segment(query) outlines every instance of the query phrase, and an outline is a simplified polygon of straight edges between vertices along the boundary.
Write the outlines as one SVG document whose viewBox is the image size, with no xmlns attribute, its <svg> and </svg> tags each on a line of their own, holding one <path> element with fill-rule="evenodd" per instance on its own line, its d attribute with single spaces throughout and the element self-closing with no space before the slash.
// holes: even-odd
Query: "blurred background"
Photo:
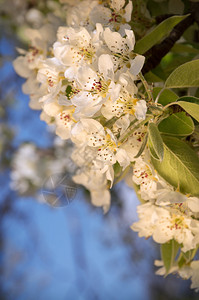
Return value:
<svg viewBox="0 0 199 300">
<path fill-rule="evenodd" d="M 8 10 L 11 1 L 1 1 L 0 58 L 0 206 L 0 299 L 19 300 L 67 300 L 122 299 L 126 300 L 171 299 L 181 300 L 199 299 L 198 295 L 189 288 L 190 282 L 171 276 L 164 278 L 155 275 L 154 259 L 160 259 L 159 249 L 151 239 L 147 240 L 140 238 L 128 227 L 137 220 L 136 207 L 139 203 L 133 190 L 123 182 L 116 185 L 112 191 L 112 205 L 110 210 L 105 216 L 102 210 L 91 205 L 89 195 L 81 186 L 75 186 L 72 195 L 66 205 L 57 207 L 51 205 L 42 199 L 44 195 L 43 190 L 46 181 L 52 174 L 66 174 L 74 168 L 69 158 L 71 146 L 69 143 L 64 143 L 55 136 L 49 126 L 40 120 L 40 113 L 29 108 L 28 101 L 28 96 L 24 95 L 21 88 L 24 80 L 17 76 L 11 63 L 17 56 L 16 47 L 23 47 L 20 37 L 22 33 L 17 30 L 17 24 L 23 24 L 27 7 L 32 1 L 22 1 L 20 5 Z"/>
</svg>

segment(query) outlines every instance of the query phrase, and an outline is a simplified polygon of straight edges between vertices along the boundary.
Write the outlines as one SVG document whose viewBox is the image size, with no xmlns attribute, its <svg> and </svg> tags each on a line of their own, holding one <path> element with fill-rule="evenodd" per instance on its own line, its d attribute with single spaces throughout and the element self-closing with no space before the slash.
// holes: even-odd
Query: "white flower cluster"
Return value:
<svg viewBox="0 0 199 300">
<path fill-rule="evenodd" d="M 145 134 L 138 131 L 128 138 L 128 142 L 123 137 L 131 124 L 145 119 L 147 108 L 146 101 L 139 95 L 135 82 L 144 63 L 144 57 L 133 52 L 135 43 L 134 34 L 127 23 L 131 20 L 132 6 L 131 0 L 126 6 L 124 1 L 80 1 L 74 7 L 67 2 L 69 7 L 67 22 L 70 26 L 60 26 L 57 31 L 57 39 L 53 44 L 53 31 L 50 25 L 45 25 L 39 30 L 26 30 L 31 43 L 28 51 L 20 50 L 21 55 L 14 62 L 14 66 L 19 75 L 28 79 L 23 86 L 23 92 L 30 94 L 30 106 L 34 109 L 42 109 L 41 119 L 49 123 L 54 123 L 56 127 L 56 133 L 63 139 L 71 139 L 75 146 L 72 158 L 80 168 L 74 179 L 78 183 L 82 184 L 91 191 L 92 203 L 98 206 L 103 206 L 106 212 L 110 205 L 110 196 L 109 189 L 114 180 L 114 165 L 118 162 L 123 169 L 130 165 L 139 149 L 139 144 Z"/>
<path fill-rule="evenodd" d="M 199 221 L 195 218 L 198 216 L 199 208 L 198 198 L 194 197 L 189 198 L 183 195 L 178 192 L 168 188 L 153 189 L 154 194 L 153 199 L 144 204 L 139 206 L 138 209 L 139 221 L 132 225 L 132 229 L 139 232 L 140 237 L 144 236 L 145 238 L 152 236 L 154 240 L 158 243 L 163 244 L 173 239 L 182 245 L 182 251 L 186 252 L 190 250 L 195 249 L 199 242 Z M 151 185 L 156 183 L 152 180 L 151 181 Z"/>
<path fill-rule="evenodd" d="M 199 243 L 199 199 L 181 194 L 161 178 L 156 172 L 150 162 L 148 150 L 140 151 L 147 134 L 147 123 L 152 116 L 147 114 L 147 107 L 150 100 L 138 91 L 138 80 L 142 79 L 140 72 L 143 66 L 145 58 L 141 55 L 134 53 L 135 39 L 134 33 L 127 22 L 131 21 L 132 8 L 132 1 L 116 0 L 92 1 L 91 0 L 75 1 L 61 0 L 67 8 L 67 26 L 58 27 L 56 38 L 48 25 L 44 25 L 40 30 L 28 30 L 27 33 L 31 42 L 28 52 L 20 50 L 21 55 L 14 62 L 14 66 L 19 75 L 27 79 L 23 87 L 24 92 L 30 94 L 30 106 L 35 109 L 42 109 L 41 119 L 56 126 L 56 134 L 64 140 L 71 139 L 74 144 L 72 158 L 79 168 L 73 179 L 76 183 L 84 185 L 90 192 L 92 203 L 97 206 L 102 206 L 105 212 L 110 208 L 110 190 L 118 174 L 130 172 L 132 183 L 138 187 L 140 196 L 144 203 L 138 207 L 139 221 L 132 225 L 132 229 L 139 232 L 139 236 L 147 238 L 151 236 L 158 243 L 163 244 L 173 239 L 180 244 L 183 252 L 195 249 Z M 195 282 L 192 287 L 196 287 Z"/>
</svg>

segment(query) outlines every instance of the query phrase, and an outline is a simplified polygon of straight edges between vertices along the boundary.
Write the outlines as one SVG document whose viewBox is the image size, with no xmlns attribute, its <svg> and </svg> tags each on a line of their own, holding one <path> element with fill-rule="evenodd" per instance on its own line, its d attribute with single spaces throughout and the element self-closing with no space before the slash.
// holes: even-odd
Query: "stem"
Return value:
<svg viewBox="0 0 199 300">
<path fill-rule="evenodd" d="M 149 100 L 149 101 L 153 101 L 153 96 L 150 89 L 148 84 L 141 72 L 140 71 L 139 77 L 142 82 L 142 84 L 143 84 L 148 96 Z"/>
<path fill-rule="evenodd" d="M 133 125 L 139 120 L 135 119 L 134 120 L 130 122 L 129 128 Z"/>
<path fill-rule="evenodd" d="M 164 87 L 162 90 L 161 89 L 157 96 L 155 100 L 155 103 L 158 103 L 159 98 L 161 94 L 165 89 Z"/>
<path fill-rule="evenodd" d="M 195 246 L 197 247 L 193 250 L 192 256 L 191 254 L 191 259 L 193 259 L 196 254 L 198 250 L 199 246 Z"/>
<path fill-rule="evenodd" d="M 107 121 L 104 125 L 106 127 L 110 127 L 119 119 L 116 117 L 112 117 L 111 119 Z"/>
<path fill-rule="evenodd" d="M 124 136 L 119 142 L 122 143 L 137 129 L 149 121 L 152 117 L 151 115 L 149 116 L 144 120 L 140 122 L 138 123 L 140 124 L 138 124 Z"/>
<path fill-rule="evenodd" d="M 177 101 L 175 102 L 168 103 L 165 107 L 164 105 L 164 111 L 170 106 L 175 105 L 179 105 Z"/>
<path fill-rule="evenodd" d="M 117 180 L 114 181 L 114 184 L 116 184 L 122 180 L 124 179 L 124 178 L 127 174 L 130 168 L 130 164 L 129 166 L 125 168 L 125 169 L 119 177 L 115 179 Z"/>
<path fill-rule="evenodd" d="M 132 181 L 133 188 L 135 192 L 137 197 L 141 204 L 145 204 L 146 202 L 142 199 L 140 193 L 139 195 L 140 187 L 137 185 Z"/>
</svg>

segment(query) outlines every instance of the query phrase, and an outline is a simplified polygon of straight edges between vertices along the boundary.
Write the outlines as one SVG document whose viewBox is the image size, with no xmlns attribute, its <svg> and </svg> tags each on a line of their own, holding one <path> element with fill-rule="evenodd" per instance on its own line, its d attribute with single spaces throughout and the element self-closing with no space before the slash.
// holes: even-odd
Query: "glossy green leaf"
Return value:
<svg viewBox="0 0 199 300">
<path fill-rule="evenodd" d="M 185 194 L 190 194 L 194 196 L 199 196 L 199 159 L 196 153 L 183 141 L 175 137 L 162 136 L 164 144 L 164 157 L 162 162 L 155 160 L 152 156 L 151 159 L 152 163 L 157 172 L 170 184 L 176 188 L 181 192 Z"/>
<path fill-rule="evenodd" d="M 158 101 L 158 103 L 163 104 L 161 105 L 165 106 L 170 103 L 175 102 L 177 101 L 178 97 L 178 95 L 172 91 L 168 89 L 164 89 L 159 96 Z M 156 98 L 162 89 L 162 88 L 157 87 L 153 89 L 153 96 L 155 100 Z"/>
<path fill-rule="evenodd" d="M 153 151 L 154 149 L 155 154 L 159 160 L 162 160 L 164 155 L 164 147 L 163 143 L 162 138 L 156 124 L 154 123 L 149 123 L 149 137 L 152 145 Z"/>
<path fill-rule="evenodd" d="M 169 18 L 162 22 L 157 26 L 149 33 L 137 42 L 135 48 L 135 52 L 142 54 L 146 52 L 148 50 L 153 46 L 159 42 L 166 36 L 167 36 L 172 29 L 181 21 L 185 18 L 187 17 L 187 15 L 185 16 L 173 16 Z"/>
<path fill-rule="evenodd" d="M 160 122 L 160 123 L 158 126 L 158 128 L 161 133 L 168 134 L 174 136 L 187 136 L 193 133 L 194 129 L 194 125 L 193 121 L 191 117 L 187 116 L 185 112 L 178 112 L 180 113 L 173 114 Z"/>
<path fill-rule="evenodd" d="M 199 59 L 198 59 L 186 63 L 180 66 L 172 72 L 165 82 L 165 87 L 170 88 L 174 88 L 193 87 L 197 87 L 199 84 Z"/>
<path fill-rule="evenodd" d="M 161 245 L 161 255 L 166 271 L 166 276 L 173 265 L 174 265 L 176 256 L 178 252 L 180 245 L 174 240 L 172 240 L 166 243 Z"/>
<path fill-rule="evenodd" d="M 181 101 L 176 102 L 191 116 L 196 120 L 199 122 L 199 104 L 189 102 Z"/>
</svg>

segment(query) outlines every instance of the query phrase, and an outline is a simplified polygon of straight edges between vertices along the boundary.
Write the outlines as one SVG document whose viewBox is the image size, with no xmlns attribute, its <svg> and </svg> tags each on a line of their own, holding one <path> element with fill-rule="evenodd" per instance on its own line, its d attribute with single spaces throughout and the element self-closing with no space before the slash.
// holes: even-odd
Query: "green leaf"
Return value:
<svg viewBox="0 0 199 300">
<path fill-rule="evenodd" d="M 181 252 L 181 254 L 179 256 L 178 261 L 178 265 L 180 268 L 184 266 L 182 265 L 188 264 L 194 257 L 197 251 L 196 249 L 192 249 L 194 250 L 190 250 L 184 253 L 185 252 Z"/>
<path fill-rule="evenodd" d="M 158 103 L 163 104 L 161 105 L 165 106 L 170 103 L 177 101 L 178 97 L 178 95 L 172 91 L 168 89 L 164 89 L 161 93 L 158 100 Z M 153 90 L 153 96 L 155 100 L 161 90 L 163 89 L 159 87 L 155 87 Z"/>
<path fill-rule="evenodd" d="M 170 184 L 176 188 L 181 192 L 185 194 L 190 194 L 194 196 L 199 196 L 199 159 L 197 155 L 186 143 L 181 140 L 177 138 L 173 137 L 162 136 L 164 144 L 164 158 L 162 162 L 156 160 L 151 157 L 152 164 L 156 170 L 160 175 L 162 177 Z"/>
<path fill-rule="evenodd" d="M 187 263 L 187 262 L 186 258 L 182 255 L 179 260 L 178 263 L 178 267 L 181 268 Z"/>
<path fill-rule="evenodd" d="M 166 275 L 167 275 L 172 267 L 175 263 L 175 259 L 178 252 L 180 245 L 174 240 L 172 240 L 166 243 L 161 245 L 161 255 L 166 271 Z"/>
<path fill-rule="evenodd" d="M 178 101 L 177 104 L 181 106 L 186 112 L 196 120 L 199 122 L 199 105 L 195 103 L 188 102 L 182 101 Z"/>
<path fill-rule="evenodd" d="M 147 133 L 144 137 L 142 144 L 137 154 L 135 154 L 137 155 L 133 157 L 138 158 L 140 155 L 141 157 L 141 155 L 143 152 L 146 146 L 148 138 L 148 134 Z"/>
<path fill-rule="evenodd" d="M 156 155 L 158 159 L 162 161 L 164 154 L 164 148 L 162 138 L 157 127 L 155 123 L 149 123 L 149 135 L 150 141 L 152 145 L 152 153 L 154 149 L 155 155 Z"/>
<path fill-rule="evenodd" d="M 137 197 L 141 204 L 145 204 L 146 202 L 146 201 L 142 199 L 140 193 L 139 194 L 140 190 L 140 186 L 135 184 L 132 180 L 131 185 L 132 185 Z"/>
<path fill-rule="evenodd" d="M 166 36 L 169 34 L 169 33 L 173 28 L 176 25 L 180 22 L 187 17 L 187 15 L 185 16 L 173 16 L 169 18 L 162 22 L 157 26 L 149 33 L 137 42 L 135 48 L 135 52 L 142 54 L 146 52 L 148 50 L 153 46 L 159 42 Z"/>
<path fill-rule="evenodd" d="M 150 12 L 152 16 L 158 16 L 166 13 L 164 12 L 167 11 L 168 11 L 168 2 L 170 1 L 166 1 L 156 2 L 153 0 L 148 0 L 147 3 L 147 7 L 151 8 L 150 9 Z"/>
<path fill-rule="evenodd" d="M 190 53 L 199 54 L 199 49 L 197 49 L 193 47 L 191 46 L 193 45 L 187 44 L 183 44 L 177 43 L 172 47 L 171 52 L 173 52 L 178 54 L 181 53 L 187 53 L 185 54 Z"/>
<path fill-rule="evenodd" d="M 148 146 L 150 154 L 154 159 L 159 160 L 159 158 L 156 153 L 153 147 L 153 145 L 150 138 L 148 138 Z"/>
<path fill-rule="evenodd" d="M 70 85 L 69 84 L 66 88 L 65 92 L 68 99 L 70 99 L 72 90 L 72 86 Z"/>
<path fill-rule="evenodd" d="M 174 88 L 193 87 L 197 87 L 199 84 L 199 59 L 198 59 L 186 63 L 180 66 L 172 72 L 165 82 L 165 87 L 170 88 Z"/>
<path fill-rule="evenodd" d="M 114 173 L 115 177 L 117 177 L 121 174 L 122 170 L 122 168 L 118 162 L 117 162 L 113 165 Z"/>
<path fill-rule="evenodd" d="M 165 72 L 162 67 L 160 63 L 158 66 L 157 66 L 153 69 L 153 73 L 158 76 L 158 77 L 162 79 L 163 82 L 165 82 L 168 76 L 168 75 L 165 74 Z"/>
<path fill-rule="evenodd" d="M 144 77 L 145 77 L 146 81 L 151 83 L 158 82 L 163 82 L 164 80 L 155 74 L 151 71 L 147 72 L 149 73 L 146 73 Z"/>
<path fill-rule="evenodd" d="M 182 101 L 187 102 L 194 103 L 199 105 L 199 98 L 191 96 L 184 96 L 179 98 L 178 97 L 177 101 Z"/>
<path fill-rule="evenodd" d="M 194 129 L 194 125 L 193 121 L 191 117 L 187 116 L 185 112 L 178 112 L 180 113 L 173 114 L 160 122 L 158 126 L 158 128 L 161 133 L 168 134 L 174 136 L 187 136 L 193 133 Z"/>
<path fill-rule="evenodd" d="M 178 52 L 178 54 L 169 52 L 168 54 L 164 56 L 164 57 L 161 61 L 161 65 L 164 70 L 166 77 L 165 81 L 172 72 L 182 65 L 188 62 L 193 60 L 195 58 L 195 54 L 180 55 Z"/>
</svg>

